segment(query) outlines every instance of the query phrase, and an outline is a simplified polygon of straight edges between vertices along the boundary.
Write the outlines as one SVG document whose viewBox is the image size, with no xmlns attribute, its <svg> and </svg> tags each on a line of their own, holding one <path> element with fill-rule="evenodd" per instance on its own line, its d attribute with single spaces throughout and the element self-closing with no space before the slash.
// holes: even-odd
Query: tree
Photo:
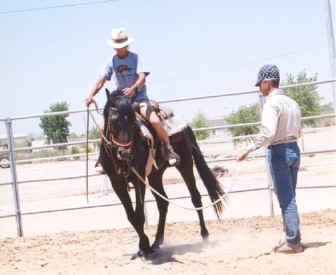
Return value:
<svg viewBox="0 0 336 275">
<path fill-rule="evenodd" d="M 198 112 L 192 120 L 191 124 L 192 128 L 198 128 L 209 127 L 210 124 L 209 123 L 203 114 L 204 113 Z M 206 131 L 196 131 L 195 134 L 197 139 L 200 140 L 206 139 L 210 134 L 210 131 L 208 130 L 204 130 Z"/>
<path fill-rule="evenodd" d="M 321 105 L 321 98 L 317 92 L 317 88 L 316 84 L 311 86 L 306 86 L 289 88 L 284 90 L 286 94 L 293 99 L 298 103 L 301 109 L 302 117 L 318 115 L 322 113 L 323 109 Z M 302 71 L 296 76 L 289 74 L 286 81 L 282 84 L 286 85 L 316 81 L 317 79 L 317 74 L 312 76 L 308 76 L 306 72 Z M 303 122 L 306 125 L 315 126 L 315 120 L 307 120 Z"/>
<path fill-rule="evenodd" d="M 233 112 L 225 118 L 225 121 L 231 124 L 249 123 L 256 122 L 260 121 L 260 114 L 258 102 L 254 104 L 249 106 L 243 106 L 238 109 L 238 111 Z M 244 127 L 239 127 L 229 128 L 229 130 L 234 137 L 236 136 L 240 136 L 257 134 L 259 131 L 257 126 L 248 126 Z"/>
<path fill-rule="evenodd" d="M 71 124 L 66 118 L 68 117 L 68 113 L 64 115 L 59 115 L 42 117 L 41 119 L 41 123 L 39 125 L 42 129 L 44 133 L 44 134 L 47 138 L 48 143 L 52 142 L 53 143 L 62 143 L 67 142 L 67 139 L 69 135 L 69 127 Z M 66 111 L 68 110 L 68 104 L 65 102 L 61 102 L 51 105 L 48 111 L 45 111 L 45 113 L 53 112 Z"/>
</svg>

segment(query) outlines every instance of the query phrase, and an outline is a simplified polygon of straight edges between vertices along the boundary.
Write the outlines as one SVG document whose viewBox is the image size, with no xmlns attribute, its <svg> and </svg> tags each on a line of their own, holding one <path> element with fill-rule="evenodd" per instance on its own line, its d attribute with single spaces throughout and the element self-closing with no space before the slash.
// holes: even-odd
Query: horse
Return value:
<svg viewBox="0 0 336 275">
<path fill-rule="evenodd" d="M 147 158 L 150 153 L 151 147 L 148 141 L 144 138 L 137 120 L 137 115 L 128 97 L 124 96 L 122 91 L 116 90 L 111 93 L 106 89 L 107 101 L 104 108 L 104 125 L 99 159 L 104 170 L 108 176 L 115 192 L 124 207 L 128 220 L 134 228 L 139 238 L 139 249 L 134 257 L 148 258 L 158 250 L 163 242 L 167 212 L 169 203 L 153 191 L 159 213 L 159 218 L 154 243 L 150 245 L 149 239 L 144 231 L 145 216 L 144 211 L 144 201 L 146 186 L 144 182 Z M 171 143 L 175 151 L 182 159 L 176 167 L 185 182 L 190 193 L 193 205 L 197 208 L 202 208 L 201 196 L 197 188 L 193 168 L 194 163 L 212 201 L 215 202 L 214 207 L 216 213 L 219 218 L 225 206 L 220 198 L 225 194 L 219 183 L 205 161 L 194 134 L 189 125 L 183 131 L 170 137 Z M 167 199 L 163 185 L 162 176 L 168 166 L 168 161 L 163 159 L 158 152 L 156 158 L 157 167 L 153 167 L 147 178 L 150 186 Z M 202 209 L 197 209 L 199 219 L 201 235 L 204 241 L 208 239 L 209 233 L 206 227 Z M 135 189 L 136 205 L 134 210 L 128 190 L 131 182 Z"/>
</svg>

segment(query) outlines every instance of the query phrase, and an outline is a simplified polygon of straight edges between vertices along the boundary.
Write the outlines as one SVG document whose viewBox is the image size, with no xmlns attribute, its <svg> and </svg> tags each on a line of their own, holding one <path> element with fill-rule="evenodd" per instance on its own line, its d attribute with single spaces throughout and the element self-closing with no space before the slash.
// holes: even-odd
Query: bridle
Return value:
<svg viewBox="0 0 336 275">
<path fill-rule="evenodd" d="M 112 133 L 112 124 L 111 117 L 109 114 L 106 122 L 107 128 L 105 133 L 99 130 L 99 134 L 102 139 L 102 143 L 106 150 L 108 154 L 112 157 L 113 157 L 113 148 L 117 149 L 120 148 L 129 148 L 133 145 L 134 141 L 133 137 L 129 142 L 125 143 L 121 142 L 116 139 Z M 89 110 L 89 113 L 91 117 L 97 128 L 97 129 L 101 129 L 100 128 L 97 122 L 91 112 Z M 100 114 L 103 115 L 100 111 L 97 104 L 95 100 L 92 100 L 92 103 L 94 103 L 96 111 Z M 110 106 L 109 108 L 109 112 L 113 111 L 118 112 L 118 109 Z"/>
<path fill-rule="evenodd" d="M 118 141 L 113 134 L 112 129 L 112 121 L 110 114 L 108 116 L 106 123 L 107 128 L 106 129 L 106 135 L 105 137 L 103 133 L 102 133 L 104 137 L 103 138 L 104 141 L 107 142 L 108 145 L 113 145 L 117 147 L 121 147 L 126 148 L 132 146 L 134 142 L 134 138 L 131 138 L 131 140 L 129 142 L 125 143 Z M 113 107 L 109 107 L 109 114 L 110 112 L 113 111 L 118 112 L 118 109 Z M 111 139 L 106 138 L 106 136 L 109 137 Z"/>
<path fill-rule="evenodd" d="M 109 136 L 111 137 L 111 142 L 115 145 L 119 147 L 129 147 L 133 144 L 134 140 L 132 139 L 127 143 L 121 143 L 116 140 L 113 136 L 114 135 Z"/>
<path fill-rule="evenodd" d="M 117 160 L 112 162 L 116 172 L 126 178 L 129 176 L 130 171 L 134 157 L 133 146 L 135 142 L 135 138 L 132 133 L 128 141 L 124 142 L 117 138 L 115 131 L 113 131 L 113 126 L 120 117 L 116 119 L 113 118 L 113 114 L 118 113 L 120 116 L 120 111 L 113 106 L 108 106 L 108 113 L 104 115 L 105 121 L 104 131 L 101 134 L 102 140 L 102 144 L 110 158 Z M 126 120 L 120 122 L 124 123 L 129 122 Z M 120 132 L 117 132 L 117 135 L 120 135 Z M 121 126 L 121 132 L 123 129 Z"/>
</svg>

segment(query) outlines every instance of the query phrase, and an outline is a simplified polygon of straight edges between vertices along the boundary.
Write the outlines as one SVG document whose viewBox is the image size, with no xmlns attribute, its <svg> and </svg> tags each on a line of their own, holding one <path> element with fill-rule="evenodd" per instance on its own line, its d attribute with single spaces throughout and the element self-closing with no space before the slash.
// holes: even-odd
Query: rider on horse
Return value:
<svg viewBox="0 0 336 275">
<path fill-rule="evenodd" d="M 131 100 L 137 102 L 139 105 L 139 111 L 143 118 L 150 122 L 157 134 L 160 140 L 163 142 L 166 153 L 167 160 L 170 165 L 178 165 L 180 158 L 174 151 L 169 141 L 169 137 L 166 131 L 162 125 L 158 116 L 152 107 L 147 96 L 146 89 L 146 75 L 149 74 L 144 71 L 139 55 L 129 51 L 129 44 L 135 40 L 128 37 L 124 28 L 113 29 L 111 35 L 111 40 L 108 41 L 109 46 L 115 49 L 116 53 L 107 65 L 103 74 L 97 81 L 86 100 L 87 107 L 92 101 L 94 97 L 104 85 L 106 81 L 110 81 L 113 74 L 115 75 L 116 84 L 118 88 L 123 91 L 124 95 L 128 96 Z"/>
</svg>

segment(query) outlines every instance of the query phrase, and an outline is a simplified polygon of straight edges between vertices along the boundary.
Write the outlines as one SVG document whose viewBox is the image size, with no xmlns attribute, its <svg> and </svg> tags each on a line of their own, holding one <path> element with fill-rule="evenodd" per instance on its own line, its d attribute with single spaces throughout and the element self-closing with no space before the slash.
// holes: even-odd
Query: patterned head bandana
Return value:
<svg viewBox="0 0 336 275">
<path fill-rule="evenodd" d="M 259 86 L 261 82 L 261 81 L 266 80 L 280 79 L 280 75 L 278 67 L 276 65 L 268 64 L 261 67 L 261 69 L 259 71 L 257 81 L 255 85 L 255 86 Z"/>
</svg>

